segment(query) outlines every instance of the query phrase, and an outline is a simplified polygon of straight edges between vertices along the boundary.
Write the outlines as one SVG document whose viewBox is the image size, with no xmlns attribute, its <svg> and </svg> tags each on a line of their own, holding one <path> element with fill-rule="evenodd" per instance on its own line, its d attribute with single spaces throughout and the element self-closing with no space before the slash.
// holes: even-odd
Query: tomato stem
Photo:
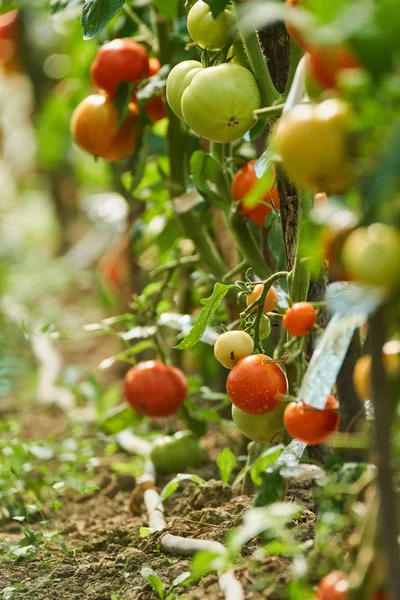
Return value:
<svg viewBox="0 0 400 600">
<path fill-rule="evenodd" d="M 254 111 L 253 113 L 255 118 L 259 120 L 263 119 L 267 119 L 281 115 L 284 107 L 284 104 L 276 104 L 271 106 L 262 108 Z"/>
<path fill-rule="evenodd" d="M 299 200 L 296 240 L 296 251 L 292 277 L 290 288 L 290 299 L 294 302 L 298 302 L 307 300 L 307 294 L 310 281 L 311 270 L 309 260 L 307 257 L 302 256 L 302 248 L 303 224 L 310 211 L 314 206 L 315 201 L 313 192 L 300 191 L 298 196 Z"/>
<path fill-rule="evenodd" d="M 283 94 L 285 98 L 287 97 L 291 88 L 296 71 L 299 62 L 303 54 L 300 48 L 294 40 L 290 38 L 290 58 L 288 78 L 287 79 L 284 92 Z"/>
<path fill-rule="evenodd" d="M 264 104 L 268 106 L 279 100 L 281 96 L 275 87 L 270 74 L 261 49 L 257 32 L 250 33 L 245 30 L 238 14 L 238 0 L 233 0 L 233 5 L 237 18 L 239 31 L 251 68 L 259 86 Z"/>
<path fill-rule="evenodd" d="M 243 258 L 253 268 L 255 273 L 260 277 L 264 279 L 268 278 L 271 274 L 271 270 L 260 251 L 244 218 L 240 214 L 234 206 L 231 212 L 229 221 L 231 226 L 232 232 L 235 238 Z"/>
<path fill-rule="evenodd" d="M 247 261 L 246 260 L 242 260 L 242 261 L 222 277 L 222 282 L 230 281 L 228 280 L 230 279 L 245 269 L 248 265 Z"/>
</svg>

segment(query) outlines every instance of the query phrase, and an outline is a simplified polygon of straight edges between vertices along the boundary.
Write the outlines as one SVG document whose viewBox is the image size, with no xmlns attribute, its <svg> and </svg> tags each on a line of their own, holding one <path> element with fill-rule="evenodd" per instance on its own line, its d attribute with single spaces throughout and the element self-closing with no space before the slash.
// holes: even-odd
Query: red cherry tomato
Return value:
<svg viewBox="0 0 400 600">
<path fill-rule="evenodd" d="M 272 362 L 268 356 L 262 354 L 246 356 L 238 361 L 229 374 L 227 380 L 227 392 L 230 399 L 235 406 L 241 410 L 249 414 L 264 414 L 270 412 L 279 405 L 281 398 L 287 393 L 287 381 L 284 373 L 279 365 Z"/>
<path fill-rule="evenodd" d="M 339 414 L 333 410 L 338 408 L 338 403 L 333 395 L 329 395 L 324 410 L 318 410 L 302 402 L 293 402 L 287 405 L 284 415 L 284 424 L 289 434 L 294 438 L 310 445 L 314 445 L 322 443 L 331 437 L 338 428 L 340 421 Z"/>
<path fill-rule="evenodd" d="M 124 394 L 127 401 L 134 410 L 150 417 L 164 417 L 174 413 L 182 406 L 187 394 L 187 383 L 183 372 L 176 368 L 164 364 L 158 361 L 152 360 L 142 362 L 130 369 L 125 376 L 124 387 Z"/>
<path fill-rule="evenodd" d="M 241 202 L 246 195 L 249 194 L 258 181 L 254 168 L 255 160 L 252 160 L 243 167 L 239 169 L 234 178 L 232 184 L 232 194 L 235 201 L 240 202 L 239 207 L 239 212 L 250 221 L 264 227 L 266 215 L 271 212 L 272 208 L 271 203 L 279 210 L 279 200 L 277 187 L 274 183 L 273 188 L 266 191 L 262 197 L 259 204 L 251 207 L 247 206 L 245 202 Z M 272 166 L 271 172 L 275 180 L 275 171 Z"/>
<path fill-rule="evenodd" d="M 315 309 L 309 302 L 299 302 L 286 310 L 283 320 L 283 326 L 291 335 L 300 337 L 310 333 L 317 319 L 317 314 Z"/>
<path fill-rule="evenodd" d="M 153 77 L 152 76 L 157 74 L 160 69 L 160 62 L 158 58 L 152 57 L 150 58 L 149 59 L 149 77 Z"/>
<path fill-rule="evenodd" d="M 339 75 L 341 71 L 351 69 L 359 69 L 360 65 L 358 61 L 351 51 L 342 47 L 334 48 L 315 48 L 309 49 L 309 54 L 307 57 L 307 69 L 309 73 L 316 81 L 320 85 L 325 89 L 336 89 L 338 84 Z"/>
<path fill-rule="evenodd" d="M 349 587 L 347 575 L 344 573 L 339 571 L 335 571 L 322 578 L 317 589 L 316 600 L 348 600 L 349 595 L 348 594 Z"/>
<path fill-rule="evenodd" d="M 149 117 L 152 123 L 155 123 L 160 120 L 166 117 L 166 111 L 163 99 L 161 96 L 152 99 L 146 104 L 145 109 L 146 113 Z"/>
<path fill-rule="evenodd" d="M 149 60 L 145 49 L 135 41 L 127 39 L 116 39 L 103 45 L 99 50 L 91 68 L 92 79 L 99 88 L 107 92 L 110 97 L 114 97 L 120 83 L 123 81 L 134 83 L 149 76 Z"/>
</svg>

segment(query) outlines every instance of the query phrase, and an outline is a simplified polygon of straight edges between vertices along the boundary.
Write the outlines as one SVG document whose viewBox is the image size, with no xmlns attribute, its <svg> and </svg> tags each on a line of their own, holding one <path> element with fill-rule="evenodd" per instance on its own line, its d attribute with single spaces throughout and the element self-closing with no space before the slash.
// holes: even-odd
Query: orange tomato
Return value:
<svg viewBox="0 0 400 600">
<path fill-rule="evenodd" d="M 136 104 L 130 103 L 128 114 L 121 126 L 118 129 L 118 112 L 112 101 L 102 94 L 97 94 L 85 98 L 74 111 L 71 122 L 71 132 L 77 144 L 83 149 L 94 156 L 113 161 L 124 159 L 131 155 L 134 151 L 137 134 L 137 128 L 138 110 Z"/>
<path fill-rule="evenodd" d="M 349 594 L 348 595 L 349 588 L 348 579 L 345 573 L 339 571 L 335 571 L 322 578 L 317 589 L 316 600 L 348 600 Z"/>
<path fill-rule="evenodd" d="M 271 362 L 271 358 L 263 354 L 256 354 L 247 356 L 239 360 L 229 373 L 227 380 L 227 392 L 230 399 L 235 406 L 244 412 L 250 414 L 265 414 L 271 411 L 279 405 L 281 398 L 287 393 L 287 382 L 285 374 L 278 364 Z"/>
<path fill-rule="evenodd" d="M 18 53 L 20 41 L 20 33 L 19 29 L 20 23 L 18 10 L 12 10 L 0 15 L 0 63 L 3 69 L 6 74 L 21 72 L 22 69 Z"/>
<path fill-rule="evenodd" d="M 150 417 L 164 417 L 174 413 L 181 407 L 187 395 L 187 384 L 185 376 L 182 371 L 177 368 L 170 366 L 155 360 L 142 362 L 131 368 L 125 376 L 124 385 L 124 394 L 127 401 L 135 411 Z"/>
<path fill-rule="evenodd" d="M 101 46 L 91 67 L 91 73 L 93 81 L 100 89 L 105 91 L 110 97 L 114 97 L 120 83 L 124 81 L 135 83 L 140 80 L 149 76 L 149 59 L 146 51 L 141 45 L 134 41 L 129 39 L 116 39 Z"/>
<path fill-rule="evenodd" d="M 276 291 L 274 287 L 271 287 L 269 290 L 264 304 L 263 313 L 267 313 L 273 310 L 278 300 L 278 296 Z M 246 301 L 246 305 L 249 306 L 254 302 L 260 297 L 262 293 L 264 288 L 262 283 L 256 285 L 251 293 L 247 296 Z"/>
<path fill-rule="evenodd" d="M 333 395 L 329 395 L 324 410 L 319 410 L 307 405 L 303 402 L 293 402 L 287 405 L 284 414 L 284 424 L 289 434 L 294 438 L 310 445 L 314 445 L 322 443 L 329 439 L 338 428 L 340 421 L 340 415 L 334 410 L 338 408 L 338 403 Z"/>
<path fill-rule="evenodd" d="M 272 203 L 279 210 L 279 200 L 277 187 L 274 183 L 273 188 L 266 191 L 262 197 L 259 204 L 251 207 L 247 206 L 245 202 L 242 201 L 248 193 L 249 194 L 258 181 L 254 168 L 255 160 L 252 160 L 243 167 L 239 169 L 234 178 L 232 184 L 232 194 L 235 201 L 239 203 L 239 212 L 250 221 L 260 226 L 264 226 L 266 215 L 272 211 Z M 275 177 L 275 171 L 273 167 L 271 169 L 274 179 Z"/>
<path fill-rule="evenodd" d="M 287 21 L 285 21 L 285 24 L 287 31 L 292 39 L 296 42 L 303 51 L 307 51 L 309 44 L 305 42 L 295 26 L 291 24 Z M 286 5 L 290 7 L 302 6 L 302 0 L 286 0 Z"/>
<path fill-rule="evenodd" d="M 313 328 L 317 318 L 317 314 L 315 309 L 309 302 L 299 302 L 286 310 L 283 320 L 283 326 L 291 335 L 300 337 L 309 334 Z"/>
<path fill-rule="evenodd" d="M 158 58 L 152 57 L 148 59 L 149 61 L 149 77 L 153 77 L 152 76 L 157 74 L 160 69 L 160 62 Z"/>
<path fill-rule="evenodd" d="M 152 99 L 147 103 L 145 107 L 145 111 L 153 124 L 160 120 L 166 117 L 167 115 L 165 107 L 163 97 L 159 96 Z"/>
<path fill-rule="evenodd" d="M 309 49 L 309 53 L 307 59 L 307 69 L 311 77 L 324 89 L 337 89 L 340 72 L 344 70 L 355 69 L 359 69 L 360 65 L 357 59 L 351 51 L 343 47 L 336 47 L 334 48 L 315 48 Z"/>
</svg>

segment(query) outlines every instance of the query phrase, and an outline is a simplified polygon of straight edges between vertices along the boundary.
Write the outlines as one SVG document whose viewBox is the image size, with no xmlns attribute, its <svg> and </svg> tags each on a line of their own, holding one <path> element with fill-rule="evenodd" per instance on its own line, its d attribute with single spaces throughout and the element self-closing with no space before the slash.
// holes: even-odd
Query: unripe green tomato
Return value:
<svg viewBox="0 0 400 600">
<path fill-rule="evenodd" d="M 263 314 L 260 321 L 259 328 L 259 334 L 261 339 L 265 339 L 266 338 L 270 335 L 271 331 L 271 325 L 269 317 L 267 315 Z"/>
<path fill-rule="evenodd" d="M 227 331 L 219 336 L 214 346 L 214 354 L 216 359 L 226 368 L 231 369 L 242 358 L 251 354 L 254 349 L 254 342 L 251 336 L 247 332 L 236 330 L 234 331 Z"/>
<path fill-rule="evenodd" d="M 227 7 L 215 20 L 208 4 L 202 0 L 198 0 L 192 7 L 189 12 L 187 18 L 187 27 L 190 35 L 194 42 L 200 47 L 208 50 L 215 51 L 219 50 L 228 46 L 232 43 L 236 32 L 236 21 L 233 13 L 231 9 Z"/>
<path fill-rule="evenodd" d="M 207 68 L 197 73 L 183 93 L 181 105 L 183 116 L 186 122 L 199 136 L 214 142 L 227 143 L 240 139 L 254 124 L 253 111 L 261 107 L 261 97 L 259 87 L 252 73 L 244 67 L 234 64 L 225 63 L 217 66 Z"/>
<path fill-rule="evenodd" d="M 156 441 L 153 446 L 150 456 L 157 473 L 164 475 L 183 471 L 188 467 L 197 467 L 201 465 L 204 460 L 204 452 L 199 440 L 192 432 L 186 431 L 182 431 L 170 436 L 166 436 Z"/>
<path fill-rule="evenodd" d="M 183 116 L 181 108 L 181 102 L 183 93 L 197 73 L 203 69 L 203 68 L 200 62 L 193 60 L 189 60 L 180 63 L 171 70 L 168 76 L 166 84 L 166 95 L 169 106 L 176 116 L 183 120 Z"/>
<path fill-rule="evenodd" d="M 269 443 L 276 433 L 282 429 L 283 429 L 283 415 L 285 408 L 285 404 L 281 403 L 277 408 L 265 414 L 249 414 L 242 411 L 234 405 L 232 407 L 232 418 L 235 424 L 242 433 L 251 440 L 261 443 Z"/>
<path fill-rule="evenodd" d="M 379 223 L 375 223 L 366 228 L 362 227 L 356 229 L 349 235 L 344 243 L 341 255 L 344 267 L 356 282 L 379 287 L 389 290 L 400 286 L 400 272 L 397 262 L 400 252 L 400 236 L 397 230 L 390 226 Z"/>
</svg>

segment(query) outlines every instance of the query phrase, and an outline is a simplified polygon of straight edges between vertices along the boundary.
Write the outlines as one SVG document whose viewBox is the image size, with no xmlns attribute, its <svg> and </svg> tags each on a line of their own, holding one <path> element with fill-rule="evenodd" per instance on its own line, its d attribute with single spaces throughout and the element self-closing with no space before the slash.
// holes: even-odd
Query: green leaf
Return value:
<svg viewBox="0 0 400 600">
<path fill-rule="evenodd" d="M 201 550 L 195 554 L 192 560 L 191 567 L 191 574 L 192 580 L 197 581 L 209 573 L 217 571 L 221 568 L 223 562 L 226 563 L 226 557 L 220 553 L 207 550 Z"/>
<path fill-rule="evenodd" d="M 268 449 L 263 452 L 252 465 L 250 471 L 251 478 L 253 482 L 257 485 L 261 484 L 263 480 L 263 475 L 266 471 L 268 467 L 272 466 L 282 453 L 283 449 L 283 445 L 279 445 Z"/>
<path fill-rule="evenodd" d="M 128 406 L 124 404 L 106 413 L 104 419 L 100 424 L 101 430 L 107 435 L 113 435 L 127 428 L 135 426 L 141 421 L 141 417 Z"/>
<path fill-rule="evenodd" d="M 117 15 L 124 5 L 124 0 L 90 0 L 84 4 L 82 12 L 82 17 L 81 21 L 85 40 L 88 40 L 94 37 L 104 29 L 113 17 Z"/>
<path fill-rule="evenodd" d="M 158 10 L 161 14 L 163 16 L 167 19 L 172 19 L 175 15 L 177 11 L 178 5 L 178 0 L 153 0 L 153 3 Z"/>
<path fill-rule="evenodd" d="M 219 469 L 221 475 L 221 479 L 224 483 L 228 482 L 230 475 L 232 471 L 236 465 L 237 461 L 235 456 L 231 450 L 226 446 L 220 453 L 218 457 L 216 462 Z"/>
<path fill-rule="evenodd" d="M 51 0 L 50 5 L 50 10 L 51 14 L 55 14 L 62 11 L 80 6 L 84 3 L 84 0 Z"/>
<path fill-rule="evenodd" d="M 207 426 L 204 420 L 197 417 L 190 409 L 187 405 L 187 400 L 182 407 L 179 412 L 179 418 L 181 418 L 185 424 L 197 437 L 201 437 L 205 434 L 207 430 Z"/>
<path fill-rule="evenodd" d="M 280 500 L 284 493 L 286 488 L 285 480 L 283 478 L 280 474 L 278 469 L 268 473 L 264 473 L 261 483 L 254 500 L 254 507 L 262 507 L 271 504 Z"/>
<path fill-rule="evenodd" d="M 205 480 L 200 477 L 200 476 L 192 474 L 185 474 L 179 473 L 176 477 L 169 482 L 163 489 L 160 495 L 160 502 L 163 502 L 179 488 L 181 482 L 184 481 L 189 480 L 199 485 L 205 483 Z"/>
<path fill-rule="evenodd" d="M 234 288 L 236 286 L 223 284 L 219 282 L 215 284 L 213 292 L 210 298 L 203 300 L 204 305 L 199 315 L 190 331 L 176 348 L 182 350 L 190 348 L 196 345 L 201 339 L 207 327 L 212 320 L 219 306 L 229 290 Z"/>
<path fill-rule="evenodd" d="M 211 155 L 201 150 L 198 150 L 192 154 L 190 162 L 190 168 L 196 188 L 204 198 L 219 208 L 226 209 L 229 203 L 223 198 L 217 191 L 225 186 L 224 175 L 222 168 L 218 161 Z"/>
<path fill-rule="evenodd" d="M 205 1 L 209 6 L 211 10 L 212 14 L 215 20 L 222 12 L 223 12 L 228 5 L 230 1 L 231 0 L 205 0 Z"/>
<path fill-rule="evenodd" d="M 149 583 L 160 599 L 163 600 L 165 596 L 163 588 L 163 584 L 156 572 L 152 569 L 147 567 L 143 567 L 140 572 L 140 573 Z"/>
</svg>

